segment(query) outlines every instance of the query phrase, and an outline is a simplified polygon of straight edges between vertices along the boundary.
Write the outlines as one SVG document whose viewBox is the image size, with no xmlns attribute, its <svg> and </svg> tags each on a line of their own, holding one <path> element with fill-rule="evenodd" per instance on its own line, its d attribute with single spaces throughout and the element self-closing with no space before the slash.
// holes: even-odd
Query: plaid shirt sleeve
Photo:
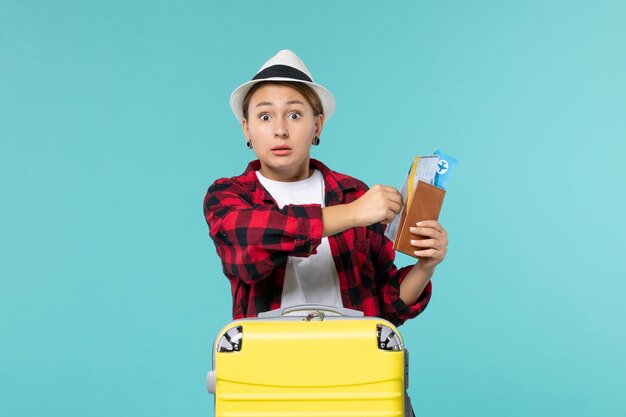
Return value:
<svg viewBox="0 0 626 417">
<path fill-rule="evenodd" d="M 377 282 L 379 303 L 382 317 L 398 326 L 402 324 L 407 320 L 415 317 L 424 311 L 431 297 L 432 285 L 430 281 L 413 305 L 406 305 L 400 297 L 400 285 L 413 266 L 412 265 L 397 269 L 394 263 L 395 253 L 392 242 L 384 235 L 385 226 L 378 223 L 368 227 L 368 235 L 373 263 L 375 267 L 375 278 Z"/>
<path fill-rule="evenodd" d="M 204 201 L 204 211 L 210 235 L 215 243 L 217 252 L 222 261 L 224 272 L 228 277 L 240 279 L 249 285 L 269 276 L 275 268 L 286 263 L 288 256 L 306 257 L 314 253 L 321 242 L 323 227 L 321 206 L 317 204 L 301 205 L 287 205 L 280 209 L 273 204 L 261 204 L 255 203 L 249 191 L 244 187 L 231 179 L 224 178 L 216 181 L 209 189 Z"/>
</svg>

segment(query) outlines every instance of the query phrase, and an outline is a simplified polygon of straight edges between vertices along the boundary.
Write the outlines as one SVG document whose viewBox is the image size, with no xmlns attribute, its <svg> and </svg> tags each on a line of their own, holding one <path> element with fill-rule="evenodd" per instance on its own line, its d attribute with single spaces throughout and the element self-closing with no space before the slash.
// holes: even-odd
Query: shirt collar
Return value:
<svg viewBox="0 0 626 417">
<path fill-rule="evenodd" d="M 321 162 L 310 157 L 309 167 L 320 171 L 324 179 L 325 187 L 325 202 L 326 206 L 340 204 L 343 200 L 343 196 L 344 192 L 358 189 L 357 184 L 353 178 L 334 172 Z M 240 177 L 240 179 L 254 195 L 254 200 L 259 202 L 261 201 L 270 203 L 274 203 L 274 200 L 268 191 L 263 187 L 255 173 L 255 172 L 261 168 L 261 164 L 258 159 L 250 162 L 244 172 Z"/>
</svg>

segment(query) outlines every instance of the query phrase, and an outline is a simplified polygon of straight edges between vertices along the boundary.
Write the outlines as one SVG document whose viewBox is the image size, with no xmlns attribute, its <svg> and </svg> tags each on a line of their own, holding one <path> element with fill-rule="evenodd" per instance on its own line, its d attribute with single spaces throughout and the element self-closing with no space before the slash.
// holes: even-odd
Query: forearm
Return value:
<svg viewBox="0 0 626 417">
<path fill-rule="evenodd" d="M 322 236 L 325 237 L 330 236 L 351 228 L 359 226 L 353 208 L 348 204 L 341 204 L 339 205 L 331 206 L 322 208 L 323 229 Z"/>
<path fill-rule="evenodd" d="M 264 202 L 260 204 L 254 200 L 242 186 L 227 179 L 217 181 L 210 187 L 204 201 L 204 213 L 209 229 L 209 233 L 216 246 L 217 252 L 222 262 L 224 273 L 230 278 L 240 279 L 248 284 L 252 284 L 268 277 L 276 267 L 283 266 L 289 256 L 308 257 L 314 252 L 321 242 L 323 226 L 322 207 L 318 204 L 289 205 L 279 208 L 275 205 Z"/>
<path fill-rule="evenodd" d="M 366 227 L 379 222 L 384 224 L 388 223 L 400 212 L 402 205 L 402 197 L 398 190 L 392 187 L 376 185 L 355 200 L 349 203 L 333 206 L 323 208 L 323 237 L 332 235 L 354 227 Z"/>
<path fill-rule="evenodd" d="M 419 261 L 413 267 L 407 274 L 401 284 L 400 289 L 400 297 L 405 304 L 409 306 L 415 303 L 434 274 L 434 268 L 424 268 Z"/>
</svg>

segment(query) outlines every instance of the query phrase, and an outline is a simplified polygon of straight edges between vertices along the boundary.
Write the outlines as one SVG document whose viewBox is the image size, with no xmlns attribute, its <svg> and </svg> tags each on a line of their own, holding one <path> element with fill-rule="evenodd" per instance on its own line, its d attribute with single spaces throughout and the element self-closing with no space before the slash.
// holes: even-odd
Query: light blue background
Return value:
<svg viewBox="0 0 626 417">
<path fill-rule="evenodd" d="M 318 81 L 335 93 L 338 107 L 313 155 L 335 169 L 369 182 L 400 186 L 412 156 L 440 148 L 462 161 L 449 188 L 441 219 L 450 234 L 449 254 L 435 276 L 433 300 L 424 314 L 401 328 L 412 355 L 410 392 L 420 416 L 617 416 L 626 414 L 625 247 L 626 55 L 626 4 L 622 1 L 361 1 L 357 2 L 61 1 L 2 0 L 0 8 L 0 416 L 212 416 L 213 398 L 204 391 L 204 375 L 211 365 L 211 345 L 218 329 L 230 320 L 230 293 L 201 212 L 205 190 L 218 177 L 239 174 L 252 156 L 228 105 L 228 94 L 279 49 L 291 48 L 302 57 Z M 411 260 L 401 255 L 396 264 L 407 265 Z"/>
</svg>

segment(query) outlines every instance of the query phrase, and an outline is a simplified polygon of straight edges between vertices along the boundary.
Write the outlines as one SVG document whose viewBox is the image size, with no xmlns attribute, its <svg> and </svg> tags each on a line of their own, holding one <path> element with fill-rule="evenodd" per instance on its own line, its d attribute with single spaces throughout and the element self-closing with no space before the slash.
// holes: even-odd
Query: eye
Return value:
<svg viewBox="0 0 626 417">
<path fill-rule="evenodd" d="M 303 116 L 298 112 L 292 112 L 294 113 L 290 113 L 288 117 L 293 120 L 295 120 L 300 118 Z"/>
<path fill-rule="evenodd" d="M 259 116 L 262 121 L 268 121 L 270 120 L 270 116 L 267 114 L 262 114 Z"/>
</svg>

